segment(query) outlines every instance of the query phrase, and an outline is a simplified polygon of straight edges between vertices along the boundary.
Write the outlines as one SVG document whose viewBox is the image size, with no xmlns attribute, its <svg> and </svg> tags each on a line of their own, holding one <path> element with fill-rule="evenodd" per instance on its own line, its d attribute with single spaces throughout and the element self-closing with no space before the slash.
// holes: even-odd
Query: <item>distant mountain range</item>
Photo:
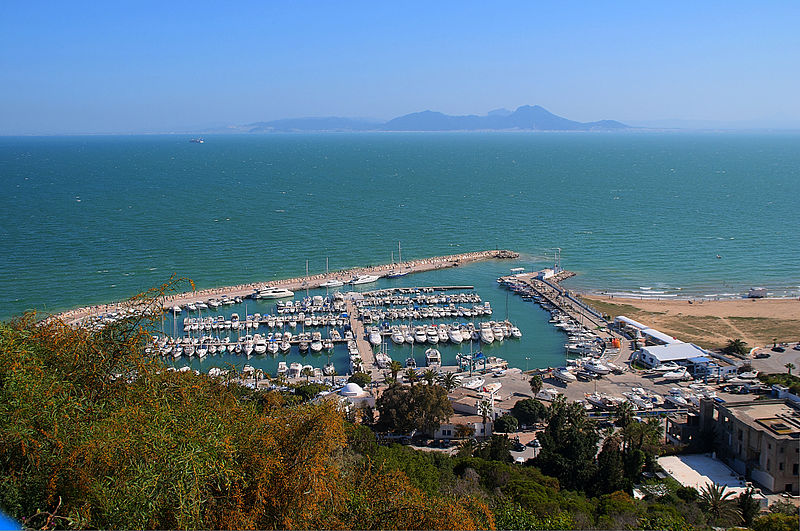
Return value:
<svg viewBox="0 0 800 531">
<path fill-rule="evenodd" d="M 485 115 L 452 116 L 428 110 L 401 116 L 385 122 L 381 122 L 358 119 L 334 117 L 284 119 L 266 122 L 259 122 L 228 128 L 240 132 L 260 133 L 279 132 L 408 131 L 574 131 L 603 131 L 628 129 L 628 125 L 611 120 L 584 123 L 571 120 L 558 116 L 537 105 L 531 106 L 518 107 L 514 112 L 504 109 L 499 109 L 491 111 Z"/>
</svg>

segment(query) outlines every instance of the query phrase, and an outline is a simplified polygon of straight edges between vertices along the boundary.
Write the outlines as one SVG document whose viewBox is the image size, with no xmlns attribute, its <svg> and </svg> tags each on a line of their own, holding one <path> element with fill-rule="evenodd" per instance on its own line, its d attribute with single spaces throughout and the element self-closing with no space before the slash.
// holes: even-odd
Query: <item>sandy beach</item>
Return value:
<svg viewBox="0 0 800 531">
<path fill-rule="evenodd" d="M 486 250 L 475 252 L 433 257 L 397 263 L 335 271 L 325 274 L 319 274 L 267 282 L 255 282 L 247 284 L 198 290 L 170 295 L 163 299 L 163 308 L 167 309 L 177 305 L 184 305 L 190 302 L 212 298 L 218 298 L 224 295 L 232 298 L 249 296 L 253 291 L 267 286 L 278 287 L 294 290 L 318 288 L 325 281 L 335 279 L 346 283 L 358 275 L 370 275 L 385 276 L 393 271 L 398 272 L 414 273 L 458 266 L 478 261 L 494 259 L 511 259 L 519 257 L 517 252 L 506 250 Z M 74 309 L 52 316 L 70 324 L 77 323 L 87 317 L 114 311 L 124 304 L 123 301 Z"/>
<path fill-rule="evenodd" d="M 775 338 L 780 342 L 793 342 L 800 339 L 800 300 L 767 298 L 761 299 L 697 300 L 663 300 L 623 298 L 583 294 L 582 298 L 599 311 L 612 316 L 624 315 L 685 341 L 691 341 L 708 348 L 724 347 L 729 339 L 742 339 L 751 346 L 761 346 L 772 343 Z"/>
</svg>

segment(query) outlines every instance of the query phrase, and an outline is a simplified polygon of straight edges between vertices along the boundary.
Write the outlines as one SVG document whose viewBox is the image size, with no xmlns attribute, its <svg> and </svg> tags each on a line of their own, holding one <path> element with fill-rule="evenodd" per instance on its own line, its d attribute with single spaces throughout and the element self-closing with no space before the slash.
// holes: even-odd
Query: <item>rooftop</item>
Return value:
<svg viewBox="0 0 800 531">
<path fill-rule="evenodd" d="M 672 456 L 658 458 L 658 463 L 665 471 L 683 486 L 692 487 L 698 490 L 710 483 L 726 486 L 737 495 L 746 489 L 747 485 L 743 479 L 723 463 L 704 454 Z"/>
<path fill-rule="evenodd" d="M 766 429 L 777 438 L 800 438 L 800 410 L 789 400 L 763 400 L 750 402 L 732 402 L 719 407 L 728 411 L 740 421 L 756 429 Z"/>
</svg>

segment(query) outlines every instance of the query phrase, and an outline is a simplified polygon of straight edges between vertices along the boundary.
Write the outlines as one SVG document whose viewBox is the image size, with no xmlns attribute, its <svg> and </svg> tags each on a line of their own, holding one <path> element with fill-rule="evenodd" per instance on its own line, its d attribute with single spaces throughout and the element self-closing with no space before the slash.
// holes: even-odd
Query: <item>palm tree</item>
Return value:
<svg viewBox="0 0 800 531">
<path fill-rule="evenodd" d="M 485 439 L 487 435 L 486 426 L 487 419 L 493 412 L 493 407 L 492 402 L 486 399 L 482 399 L 478 404 L 478 412 L 482 415 L 483 431 L 483 436 Z"/>
<path fill-rule="evenodd" d="M 422 375 L 422 379 L 429 385 L 433 385 L 436 381 L 438 376 L 437 372 L 431 369 L 426 369 Z"/>
<path fill-rule="evenodd" d="M 535 397 L 541 390 L 543 385 L 543 381 L 540 375 L 536 374 L 531 378 L 529 382 L 532 393 Z"/>
<path fill-rule="evenodd" d="M 460 384 L 460 378 L 455 373 L 449 372 L 444 372 L 439 374 L 438 379 L 438 383 L 446 390 L 450 392 L 457 388 Z"/>
<path fill-rule="evenodd" d="M 788 372 L 788 373 L 791 377 L 792 371 L 792 370 L 796 368 L 796 367 L 792 362 L 785 364 L 784 367 L 787 368 Z"/>
<path fill-rule="evenodd" d="M 301 372 L 301 376 L 306 376 L 307 380 L 307 383 L 310 379 L 310 375 L 311 376 L 314 374 L 313 369 L 306 367 L 307 368 L 303 368 Z"/>
<path fill-rule="evenodd" d="M 397 375 L 402 369 L 402 365 L 399 361 L 395 360 L 393 360 L 390 365 L 389 368 L 391 372 L 391 376 L 393 380 L 397 380 Z"/>
<path fill-rule="evenodd" d="M 715 521 L 724 520 L 732 520 L 741 521 L 741 516 L 734 503 L 734 500 L 729 498 L 734 493 L 731 491 L 725 492 L 726 486 L 713 483 L 708 483 L 700 489 L 700 496 L 699 501 L 704 510 L 711 514 Z"/>
<path fill-rule="evenodd" d="M 413 386 L 416 381 L 418 380 L 418 376 L 415 370 L 411 368 L 407 368 L 404 374 L 404 375 L 411 385 Z"/>
</svg>

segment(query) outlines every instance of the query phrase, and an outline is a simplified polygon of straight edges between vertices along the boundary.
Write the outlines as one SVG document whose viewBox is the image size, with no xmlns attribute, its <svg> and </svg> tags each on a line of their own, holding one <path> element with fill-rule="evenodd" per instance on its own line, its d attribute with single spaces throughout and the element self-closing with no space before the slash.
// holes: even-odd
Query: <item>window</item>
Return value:
<svg viewBox="0 0 800 531">
<path fill-rule="evenodd" d="M 779 446 L 779 453 L 784 453 L 784 448 L 783 446 Z"/>
<path fill-rule="evenodd" d="M 783 463 L 779 463 L 779 469 L 780 471 L 784 470 L 784 465 Z"/>
<path fill-rule="evenodd" d="M 768 443 L 768 450 L 771 450 L 771 443 Z"/>
<path fill-rule="evenodd" d="M 794 464 L 793 465 L 793 469 L 792 473 L 795 475 L 799 474 L 798 473 L 798 464 L 796 463 Z"/>
<path fill-rule="evenodd" d="M 770 471 L 771 469 L 770 465 L 770 461 L 771 460 L 767 459 L 766 467 L 767 471 Z"/>
<path fill-rule="evenodd" d="M 743 432 L 740 428 L 738 431 L 737 439 L 741 441 L 743 438 Z"/>
</svg>

